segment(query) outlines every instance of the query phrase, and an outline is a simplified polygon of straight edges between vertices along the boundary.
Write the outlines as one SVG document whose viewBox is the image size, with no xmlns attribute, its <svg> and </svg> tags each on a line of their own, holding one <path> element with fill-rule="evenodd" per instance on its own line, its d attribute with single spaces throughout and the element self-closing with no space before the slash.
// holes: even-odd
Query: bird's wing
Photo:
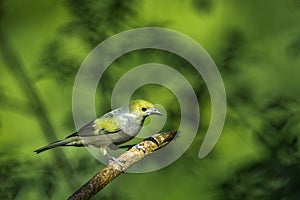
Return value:
<svg viewBox="0 0 300 200">
<path fill-rule="evenodd" d="M 91 122 L 84 126 L 75 133 L 72 134 L 67 137 L 67 138 L 75 136 L 87 137 L 91 136 L 95 136 L 99 135 L 115 133 L 121 130 L 118 125 L 118 124 L 113 116 L 114 115 L 110 115 L 106 114 L 106 115 Z"/>
</svg>

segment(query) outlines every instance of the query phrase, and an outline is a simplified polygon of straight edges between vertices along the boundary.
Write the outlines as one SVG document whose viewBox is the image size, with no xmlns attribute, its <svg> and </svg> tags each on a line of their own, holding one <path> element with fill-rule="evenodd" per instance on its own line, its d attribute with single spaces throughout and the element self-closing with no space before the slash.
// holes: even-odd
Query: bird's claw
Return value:
<svg viewBox="0 0 300 200">
<path fill-rule="evenodd" d="M 145 154 L 146 152 L 146 150 L 144 146 L 139 144 L 137 144 L 133 146 L 137 149 L 140 150 L 142 150 Z"/>
<path fill-rule="evenodd" d="M 115 163 L 120 167 L 122 172 L 126 170 L 125 169 L 123 165 L 124 163 L 124 161 L 118 159 L 112 156 L 109 156 L 109 164 Z"/>
</svg>

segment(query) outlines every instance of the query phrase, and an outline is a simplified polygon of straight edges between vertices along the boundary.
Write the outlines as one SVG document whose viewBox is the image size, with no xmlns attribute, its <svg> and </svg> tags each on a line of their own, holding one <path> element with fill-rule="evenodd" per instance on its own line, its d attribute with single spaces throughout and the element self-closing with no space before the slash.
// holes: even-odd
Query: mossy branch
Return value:
<svg viewBox="0 0 300 200">
<path fill-rule="evenodd" d="M 118 162 L 112 162 L 106 167 L 100 171 L 79 189 L 67 199 L 72 200 L 84 200 L 92 198 L 95 194 L 101 190 L 118 176 L 124 171 L 147 155 L 165 146 L 170 143 L 175 136 L 180 132 L 177 131 L 170 132 L 166 132 L 159 134 L 157 134 L 145 139 L 141 142 L 131 148 L 123 154 L 116 159 L 122 162 L 116 163 Z"/>
</svg>

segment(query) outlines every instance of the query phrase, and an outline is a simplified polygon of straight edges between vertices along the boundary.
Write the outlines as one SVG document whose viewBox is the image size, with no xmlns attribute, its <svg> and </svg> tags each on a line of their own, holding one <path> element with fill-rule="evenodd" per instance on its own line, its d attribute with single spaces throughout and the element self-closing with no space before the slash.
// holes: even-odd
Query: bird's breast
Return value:
<svg viewBox="0 0 300 200">
<path fill-rule="evenodd" d="M 122 132 L 126 133 L 128 135 L 133 137 L 137 135 L 141 129 L 142 128 L 142 124 L 141 124 L 140 120 L 136 120 L 135 118 L 126 116 L 122 116 L 120 119 L 120 123 L 119 126 Z"/>
</svg>

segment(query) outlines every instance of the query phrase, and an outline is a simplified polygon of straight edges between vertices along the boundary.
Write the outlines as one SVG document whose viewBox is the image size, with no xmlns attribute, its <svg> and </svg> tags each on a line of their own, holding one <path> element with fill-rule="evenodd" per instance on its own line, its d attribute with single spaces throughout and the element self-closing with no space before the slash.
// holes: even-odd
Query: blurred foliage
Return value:
<svg viewBox="0 0 300 200">
<path fill-rule="evenodd" d="M 300 183 L 300 168 L 299 164 L 300 160 L 299 141 L 299 117 L 300 105 L 298 101 L 289 99 L 282 97 L 275 97 L 267 103 L 258 113 L 262 120 L 261 128 L 255 132 L 257 139 L 266 154 L 258 161 L 246 165 L 236 170 L 221 186 L 224 193 L 224 199 L 299 199 L 300 195 L 297 189 Z"/>
<path fill-rule="evenodd" d="M 132 21 L 136 14 L 136 12 L 138 1 L 134 0 L 122 1 L 118 0 L 104 1 L 90 0 L 86 1 L 82 0 L 77 0 L 75 1 L 71 0 L 67 2 L 67 7 L 73 17 L 74 15 L 74 20 L 65 27 L 64 31 L 69 34 L 76 34 L 84 40 L 93 47 L 97 45 L 101 41 L 107 38 L 111 33 L 115 33 L 130 28 L 130 26 L 128 22 Z"/>
<path fill-rule="evenodd" d="M 291 41 L 290 45 L 288 45 L 287 49 L 287 53 L 290 57 L 291 56 L 292 59 L 294 59 L 298 57 L 299 57 L 300 53 L 300 37 L 299 35 L 292 41 Z"/>
<path fill-rule="evenodd" d="M 224 1 L 210 0 L 171 1 L 133 0 L 87 0 L 41 1 L 1 0 L 0 5 L 0 73 L 0 144 L 1 148 L 0 161 L 0 199 L 64 199 L 90 178 L 103 166 L 83 148 L 72 148 L 56 149 L 37 156 L 31 152 L 35 149 L 54 140 L 50 138 L 62 138 L 75 131 L 72 115 L 72 91 L 76 73 L 84 59 L 93 48 L 107 38 L 123 31 L 138 27 L 155 26 L 170 28 L 190 36 L 204 47 L 216 63 L 221 73 L 226 89 L 228 105 L 228 112 L 224 130 L 215 148 L 205 159 L 199 160 L 197 156 L 199 148 L 210 120 L 210 98 L 204 81 L 191 64 L 177 55 L 159 50 L 147 49 L 130 52 L 116 59 L 104 73 L 99 82 L 96 97 L 97 114 L 100 115 L 110 110 L 111 94 L 117 81 L 129 70 L 136 66 L 147 63 L 160 63 L 170 66 L 179 72 L 189 81 L 195 92 L 200 103 L 201 120 L 198 133 L 193 143 L 183 156 L 166 168 L 154 172 L 142 174 L 125 174 L 119 177 L 94 198 L 97 199 L 154 199 L 185 199 L 300 199 L 298 188 L 300 179 L 299 162 L 299 119 L 300 29 L 297 25 L 300 18 L 300 4 L 298 0 L 264 0 L 243 1 L 233 0 Z M 180 119 L 180 106 L 174 94 L 166 88 L 151 83 L 137 89 L 131 99 L 142 98 L 162 105 L 167 109 L 168 118 L 163 130 L 177 129 Z"/>
<path fill-rule="evenodd" d="M 193 0 L 192 3 L 193 3 L 193 7 L 199 11 L 199 13 L 205 12 L 203 13 L 209 13 L 213 8 L 214 4 L 214 0 Z"/>
<path fill-rule="evenodd" d="M 43 164 L 39 166 L 42 171 L 41 173 L 37 173 L 32 171 L 31 167 L 36 164 L 31 161 L 24 161 L 16 160 L 11 158 L 7 158 L 7 155 L 2 154 L 0 158 L 1 162 L 0 171 L 0 179 L 3 180 L 0 189 L 0 199 L 15 199 L 27 197 L 28 198 L 27 194 L 23 196 L 26 191 L 30 190 L 29 187 L 36 187 L 41 189 L 39 193 L 46 198 L 50 199 L 53 195 L 55 182 L 53 168 L 49 165 Z M 25 184 L 23 183 L 31 183 L 29 184 Z"/>
</svg>

